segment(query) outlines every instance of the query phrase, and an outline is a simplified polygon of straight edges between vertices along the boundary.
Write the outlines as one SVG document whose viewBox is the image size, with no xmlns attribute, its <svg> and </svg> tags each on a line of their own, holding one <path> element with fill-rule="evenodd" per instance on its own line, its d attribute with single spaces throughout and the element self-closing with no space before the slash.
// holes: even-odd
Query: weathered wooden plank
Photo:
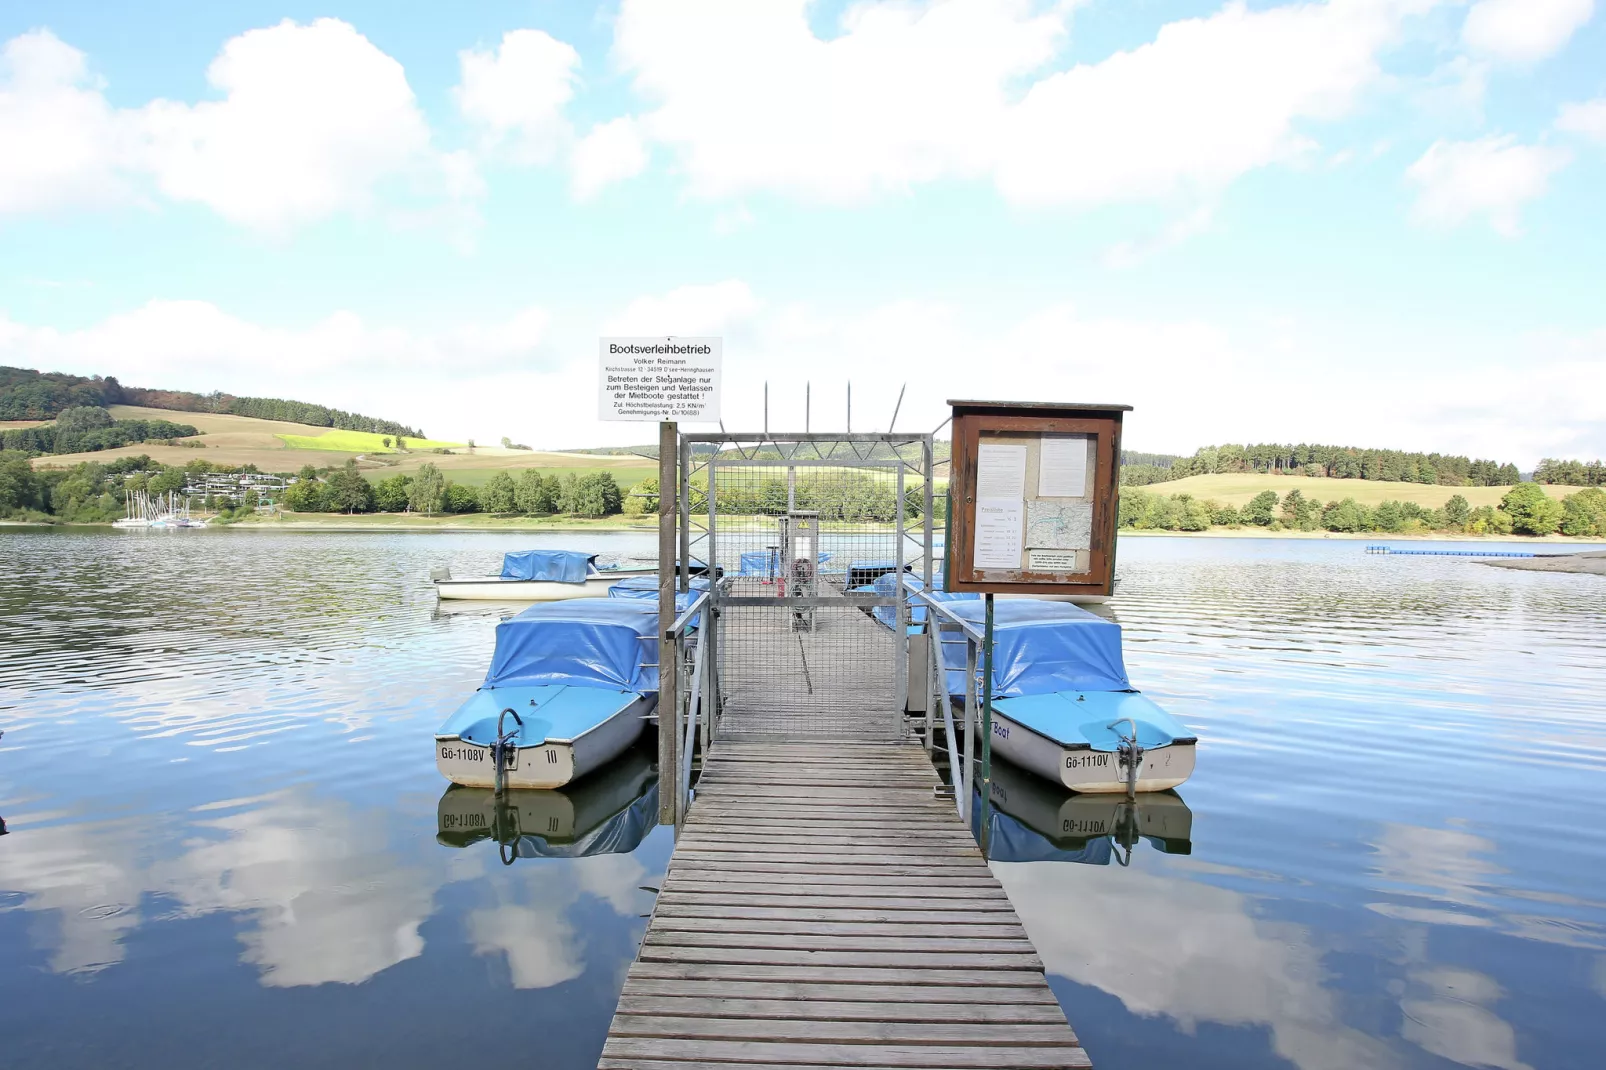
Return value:
<svg viewBox="0 0 1606 1070">
<path fill-rule="evenodd" d="M 668 1062 L 732 1063 L 911 1068 L 938 1067 L 962 1070 L 1060 1070 L 1064 1068 L 1085 1068 L 1091 1065 L 1080 1046 L 1001 1047 L 993 1046 L 859 1044 L 803 1044 L 737 1040 L 727 1041 L 654 1037 L 609 1037 L 602 1059 L 656 1059 Z M 641 1066 L 639 1061 L 621 1065 Z"/>
<path fill-rule="evenodd" d="M 985 884 L 987 871 L 950 866 L 921 865 L 917 862 L 901 865 L 868 860 L 842 862 L 763 856 L 765 857 L 728 859 L 710 858 L 687 859 L 675 862 L 670 871 L 672 877 L 699 877 L 703 879 L 729 879 L 740 880 L 779 875 L 857 877 L 868 879 L 951 879 L 958 883 Z"/>
<path fill-rule="evenodd" d="M 919 926 L 926 932 L 939 931 L 946 925 L 982 926 L 992 928 L 1019 927 L 1020 923 L 1010 912 L 943 909 L 900 909 L 882 908 L 864 909 L 844 907 L 815 908 L 739 905 L 693 901 L 681 896 L 664 895 L 659 898 L 653 913 L 654 921 L 680 918 L 713 921 L 777 921 L 803 925 L 814 923 L 880 923 Z"/>
<path fill-rule="evenodd" d="M 763 1020 L 724 1017 L 639 1015 L 620 1012 L 615 1018 L 609 1035 L 720 1040 L 746 1040 L 803 1044 L 845 1043 L 998 1045 L 1074 1047 L 1064 1023 L 910 1022 L 774 1018 Z"/>
<path fill-rule="evenodd" d="M 876 966 L 833 967 L 828 964 L 807 962 L 799 964 L 724 962 L 689 963 L 672 959 L 646 960 L 641 958 L 631 968 L 629 977 L 689 980 L 745 980 L 765 982 L 820 983 L 878 985 L 917 985 L 963 989 L 971 987 L 1010 987 L 1047 988 L 1041 968 L 1019 968 L 990 971 L 984 976 L 965 976 L 952 968 L 906 967 L 883 963 Z"/>
<path fill-rule="evenodd" d="M 920 922 L 815 920 L 794 917 L 772 918 L 687 917 L 655 911 L 651 929 L 656 932 L 673 931 L 742 934 L 774 933 L 815 934 L 823 936 L 869 937 L 940 938 L 947 939 L 978 938 L 990 940 L 1012 939 L 1027 940 L 1025 929 L 1019 925 L 954 922 L 938 925 Z"/>
<path fill-rule="evenodd" d="M 827 981 L 765 981 L 746 978 L 735 980 L 639 977 L 634 970 L 623 989 L 625 997 L 674 997 L 678 999 L 760 999 L 792 1002 L 823 1001 L 838 1003 L 866 1002 L 871 1008 L 900 1003 L 915 1003 L 953 1007 L 984 1005 L 1047 1008 L 1043 1012 L 1063 1016 L 1048 986 L 985 987 L 975 984 L 948 984 L 834 983 Z"/>
<path fill-rule="evenodd" d="M 670 866 L 670 880 L 680 877 L 689 880 L 739 880 L 753 884 L 767 880 L 784 884 L 871 884 L 880 880 L 907 885 L 955 885 L 959 887 L 991 888 L 995 885 L 986 878 L 986 871 L 972 871 L 954 866 L 898 866 L 894 864 L 807 862 L 796 858 L 763 858 L 727 858 L 723 861 L 690 859 Z"/>
<path fill-rule="evenodd" d="M 839 951 L 886 951 L 900 953 L 938 954 L 944 952 L 966 955 L 995 954 L 1036 956 L 1025 935 L 996 937 L 963 937 L 939 935 L 912 937 L 905 935 L 848 935 L 758 931 L 734 932 L 664 928 L 653 924 L 644 936 L 644 945 L 762 950 Z"/>
<path fill-rule="evenodd" d="M 764 894 L 790 888 L 793 894 L 831 895 L 842 899 L 859 897 L 972 900 L 994 900 L 1007 905 L 1008 901 L 1000 886 L 978 882 L 962 884 L 943 880 L 920 880 L 916 878 L 902 878 L 892 881 L 868 883 L 843 875 L 819 875 L 808 881 L 789 880 L 776 876 L 767 877 L 755 874 L 740 880 L 703 880 L 690 876 L 674 878 L 673 889 L 680 892 L 693 891 Z M 816 892 L 799 892 L 805 886 L 821 889 Z"/>
<path fill-rule="evenodd" d="M 650 938 L 644 941 L 638 954 L 642 961 L 760 965 L 807 965 L 853 967 L 903 967 L 957 971 L 974 970 L 1043 970 L 1041 960 L 1032 952 L 969 954 L 959 952 L 879 951 L 849 950 L 682 946 L 654 941 Z"/>
<path fill-rule="evenodd" d="M 988 913 L 1014 915 L 1013 908 L 1006 897 L 954 899 L 915 897 L 899 897 L 893 894 L 880 894 L 845 897 L 835 894 L 794 893 L 791 889 L 772 887 L 763 893 L 688 890 L 681 881 L 663 890 L 657 904 L 676 903 L 696 908 L 729 907 L 773 908 L 790 911 L 821 910 L 929 911 L 961 911 L 967 914 Z"/>
<path fill-rule="evenodd" d="M 726 740 L 709 756 L 647 932 L 627 978 L 600 1066 L 641 1070 L 690 1070 L 693 1066 L 836 1069 L 846 1067 L 1003 1068 L 1086 1067 L 1088 1063 L 1044 979 L 1042 965 L 1005 894 L 948 800 L 932 790 L 940 780 L 922 749 L 915 745 L 734 743 Z"/>
<path fill-rule="evenodd" d="M 867 857 L 879 858 L 904 856 L 927 858 L 960 858 L 985 868 L 985 863 L 975 844 L 954 843 L 868 844 L 814 844 L 798 842 L 774 847 L 770 853 L 783 853 L 796 856 L 826 856 L 840 858 Z M 754 848 L 744 843 L 724 842 L 714 837 L 701 836 L 695 829 L 687 832 L 676 846 L 676 856 L 683 851 L 689 853 L 739 854 L 751 852 Z"/>
<path fill-rule="evenodd" d="M 960 1024 L 965 1023 L 1055 1025 L 1057 1038 L 1063 1041 L 1067 1027 L 1063 1014 L 1056 1005 L 1045 1004 L 953 1003 L 803 1000 L 785 999 L 712 998 L 684 996 L 625 995 L 618 1001 L 617 1015 L 768 1020 L 910 1023 Z"/>
</svg>

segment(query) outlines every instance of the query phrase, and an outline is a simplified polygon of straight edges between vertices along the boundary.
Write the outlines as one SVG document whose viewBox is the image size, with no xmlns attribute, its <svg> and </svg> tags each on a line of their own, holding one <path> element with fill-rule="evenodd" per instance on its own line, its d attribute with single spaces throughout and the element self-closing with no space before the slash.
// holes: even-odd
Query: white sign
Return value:
<svg viewBox="0 0 1606 1070">
<path fill-rule="evenodd" d="M 1023 445 L 985 444 L 978 445 L 977 482 L 975 497 L 979 499 L 1011 499 L 1018 502 L 1024 497 L 1027 448 Z"/>
<path fill-rule="evenodd" d="M 1084 497 L 1086 492 L 1089 435 L 1046 435 L 1041 441 L 1038 497 Z"/>
<path fill-rule="evenodd" d="M 1021 499 L 978 499 L 975 514 L 975 542 L 972 564 L 974 569 L 1020 569 L 1023 548 L 1023 505 Z"/>
<path fill-rule="evenodd" d="M 715 337 L 600 338 L 599 367 L 599 418 L 606 421 L 651 422 L 663 421 L 718 422 L 723 338 Z"/>
</svg>

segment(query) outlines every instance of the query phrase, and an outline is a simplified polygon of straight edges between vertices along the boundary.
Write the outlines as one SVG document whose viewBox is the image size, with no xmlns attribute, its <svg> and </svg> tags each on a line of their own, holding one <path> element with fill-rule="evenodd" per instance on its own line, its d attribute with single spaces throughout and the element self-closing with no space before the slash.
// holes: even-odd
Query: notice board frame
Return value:
<svg viewBox="0 0 1606 1070">
<path fill-rule="evenodd" d="M 953 592 L 1108 596 L 1113 593 L 1122 418 L 1133 406 L 1117 404 L 1021 402 L 951 400 L 953 432 L 949 491 L 952 498 L 951 529 L 947 534 L 950 565 L 945 574 L 945 590 Z M 995 432 L 1045 435 L 1078 434 L 1094 437 L 1094 466 L 1087 479 L 1093 506 L 1089 548 L 1090 570 L 1084 573 L 1034 572 L 1024 567 L 977 569 L 972 566 L 976 536 L 976 493 L 978 450 L 982 436 Z"/>
</svg>

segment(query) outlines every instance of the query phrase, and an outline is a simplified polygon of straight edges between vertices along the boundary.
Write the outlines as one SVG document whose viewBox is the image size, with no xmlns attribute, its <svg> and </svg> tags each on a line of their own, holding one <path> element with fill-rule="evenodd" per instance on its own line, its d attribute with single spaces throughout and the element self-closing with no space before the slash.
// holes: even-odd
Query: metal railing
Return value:
<svg viewBox="0 0 1606 1070">
<path fill-rule="evenodd" d="M 908 576 L 903 583 L 904 590 L 925 606 L 929 653 L 928 666 L 929 699 L 927 716 L 929 725 L 936 710 L 941 712 L 957 811 L 962 819 L 970 823 L 972 798 L 977 794 L 976 776 L 980 776 L 981 826 L 982 848 L 985 854 L 990 823 L 992 707 L 992 596 L 988 594 L 985 622 L 982 628 L 956 614 L 950 602 L 935 599 L 930 591 Z M 964 680 L 964 704 L 956 723 L 948 680 L 949 669 L 943 636 L 962 635 L 965 649 Z M 978 734 L 980 738 L 980 755 L 975 754 Z"/>
<path fill-rule="evenodd" d="M 717 617 L 712 607 L 710 590 L 699 594 L 664 631 L 662 639 L 672 647 L 678 679 L 689 678 L 689 687 L 678 687 L 669 696 L 660 691 L 659 732 L 671 732 L 676 740 L 674 769 L 660 769 L 660 785 L 672 787 L 674 822 L 678 831 L 690 802 L 690 782 L 696 746 L 700 740 L 705 754 L 711 739 L 718 694 L 716 658 L 711 653 L 716 644 Z"/>
</svg>

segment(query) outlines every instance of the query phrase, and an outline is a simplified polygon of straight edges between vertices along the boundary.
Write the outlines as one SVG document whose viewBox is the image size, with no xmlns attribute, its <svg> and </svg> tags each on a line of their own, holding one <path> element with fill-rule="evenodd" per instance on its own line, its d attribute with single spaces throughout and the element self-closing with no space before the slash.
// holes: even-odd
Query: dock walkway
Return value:
<svg viewBox="0 0 1606 1070">
<path fill-rule="evenodd" d="M 961 1068 L 1059 1068 L 1091 1065 L 1045 981 L 1043 966 L 1005 894 L 949 801 L 933 795 L 938 776 L 920 745 L 906 742 L 720 742 L 711 748 L 637 959 L 629 971 L 598 1067 L 610 1070 L 685 1070 L 692 1065 L 802 1070 L 840 1067 Z"/>
</svg>

